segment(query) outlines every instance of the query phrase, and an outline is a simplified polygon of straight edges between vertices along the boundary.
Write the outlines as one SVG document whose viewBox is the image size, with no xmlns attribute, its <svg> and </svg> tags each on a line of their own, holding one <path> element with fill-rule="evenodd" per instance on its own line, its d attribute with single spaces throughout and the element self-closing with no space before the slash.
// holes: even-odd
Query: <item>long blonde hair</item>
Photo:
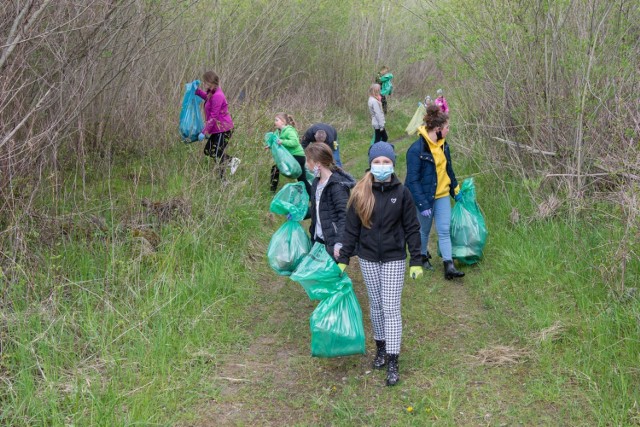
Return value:
<svg viewBox="0 0 640 427">
<path fill-rule="evenodd" d="M 369 89 L 369 96 L 371 96 L 379 100 L 380 100 L 381 96 L 380 92 L 381 88 L 379 84 L 375 83 L 371 85 Z"/>
<path fill-rule="evenodd" d="M 356 184 L 352 191 L 348 202 L 347 207 L 353 206 L 360 219 L 363 226 L 367 228 L 371 228 L 371 219 L 373 212 L 375 201 L 372 188 L 373 180 L 374 180 L 373 175 L 368 171 Z"/>
</svg>

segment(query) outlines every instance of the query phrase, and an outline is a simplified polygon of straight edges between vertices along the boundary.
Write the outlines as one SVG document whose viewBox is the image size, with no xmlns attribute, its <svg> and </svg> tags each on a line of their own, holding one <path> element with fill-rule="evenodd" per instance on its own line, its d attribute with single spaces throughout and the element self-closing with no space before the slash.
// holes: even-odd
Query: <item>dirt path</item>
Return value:
<svg viewBox="0 0 640 427">
<path fill-rule="evenodd" d="M 507 331 L 501 331 L 491 323 L 496 311 L 470 288 L 490 279 L 483 274 L 483 268 L 490 272 L 490 265 L 466 268 L 467 277 L 455 282 L 443 280 L 442 264 L 435 260 L 436 271 L 427 273 L 418 281 L 405 281 L 402 304 L 404 329 L 400 364 L 401 382 L 394 388 L 384 386 L 385 372 L 370 369 L 374 349 L 365 288 L 356 262 L 348 268 L 364 315 L 367 355 L 328 359 L 311 358 L 309 318 L 317 303 L 309 300 L 301 287 L 287 278 L 277 276 L 263 267 L 255 282 L 262 284 L 260 298 L 249 308 L 242 327 L 252 333 L 251 343 L 240 352 L 220 357 L 211 381 L 218 393 L 200 407 L 189 426 L 254 425 L 505 425 L 553 424 L 572 418 L 566 404 L 551 402 L 532 393 L 531 382 L 541 381 L 536 377 L 535 362 L 526 352 L 518 353 L 518 340 Z M 513 350 L 511 354 L 501 354 L 498 346 Z M 400 143 L 405 149 L 409 141 Z"/>
</svg>

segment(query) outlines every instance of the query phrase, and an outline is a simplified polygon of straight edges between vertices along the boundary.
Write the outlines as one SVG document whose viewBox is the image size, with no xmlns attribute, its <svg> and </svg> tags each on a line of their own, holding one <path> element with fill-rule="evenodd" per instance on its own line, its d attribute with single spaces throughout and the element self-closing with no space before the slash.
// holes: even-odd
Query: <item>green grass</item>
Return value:
<svg viewBox="0 0 640 427">
<path fill-rule="evenodd" d="M 510 224 L 509 214 L 515 206 L 526 220 L 537 210 L 523 189 L 527 183 L 483 169 L 483 144 L 475 144 L 466 158 L 454 123 L 451 133 L 452 153 L 459 178 L 473 175 L 490 234 L 482 264 L 462 268 L 467 274 L 462 285 L 442 280 L 442 264 L 418 282 L 406 281 L 403 297 L 403 348 L 400 362 L 402 381 L 396 388 L 384 388 L 384 372 L 370 371 L 370 355 L 333 359 L 309 358 L 309 317 L 315 306 L 298 285 L 271 272 L 264 259 L 270 237 L 282 221 L 267 218 L 269 157 L 260 148 L 261 134 L 270 127 L 270 117 L 256 118 L 244 111 L 237 120 L 258 123 L 248 131 L 239 126 L 229 151 L 244 161 L 228 185 L 221 185 L 212 164 L 201 156 L 201 145 L 176 145 L 159 154 L 148 153 L 111 166 L 97 165 L 82 198 L 72 175 L 65 180 L 66 194 L 55 204 L 44 194 L 38 207 L 52 218 L 72 218 L 68 221 L 32 218 L 26 238 L 31 253 L 1 275 L 2 289 L 0 423 L 10 425 L 417 425 L 628 425 L 640 422 L 638 382 L 640 310 L 638 299 L 620 297 L 619 261 L 611 258 L 626 233 L 615 206 L 599 206 L 576 216 L 564 211 L 552 218 Z M 358 178 L 364 170 L 371 129 L 364 111 L 346 118 L 337 113 L 343 163 Z M 392 100 L 387 129 L 398 150 L 397 173 L 404 179 L 405 153 L 413 138 L 398 140 L 413 113 L 415 102 Z M 525 355 L 516 363 L 497 366 L 480 363 L 481 350 L 507 345 Z M 145 197 L 152 202 L 179 200 L 186 209 L 161 220 L 140 203 Z M 349 268 L 364 313 L 368 352 L 373 351 L 366 294 L 357 268 Z M 640 266 L 636 258 L 626 263 L 625 288 L 638 287 Z M 135 230 L 152 230 L 158 241 L 150 248 Z M 104 219 L 105 229 L 92 225 L 90 214 Z M 539 332 L 556 325 L 542 340 Z M 429 243 L 435 254 L 435 238 Z"/>
</svg>

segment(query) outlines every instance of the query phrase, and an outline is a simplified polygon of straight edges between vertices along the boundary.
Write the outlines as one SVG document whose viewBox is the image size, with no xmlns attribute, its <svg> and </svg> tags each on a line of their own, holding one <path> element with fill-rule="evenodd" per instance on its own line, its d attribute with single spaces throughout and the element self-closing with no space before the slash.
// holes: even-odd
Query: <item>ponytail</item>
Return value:
<svg viewBox="0 0 640 427">
<path fill-rule="evenodd" d="M 282 112 L 275 114 L 275 117 L 280 118 L 280 120 L 284 122 L 287 125 L 289 125 L 295 128 L 296 127 L 296 123 L 292 115 Z"/>
</svg>

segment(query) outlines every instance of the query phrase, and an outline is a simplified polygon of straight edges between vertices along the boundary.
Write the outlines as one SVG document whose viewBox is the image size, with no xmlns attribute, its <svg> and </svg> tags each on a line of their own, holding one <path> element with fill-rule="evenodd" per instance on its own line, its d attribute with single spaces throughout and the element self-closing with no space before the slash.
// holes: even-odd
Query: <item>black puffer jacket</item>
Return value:
<svg viewBox="0 0 640 427">
<path fill-rule="evenodd" d="M 345 224 L 346 216 L 346 208 L 350 193 L 351 188 L 355 186 L 355 181 L 353 177 L 341 169 L 336 169 L 329 178 L 326 185 L 321 194 L 319 209 L 320 221 L 324 240 L 328 253 L 333 256 L 334 245 L 341 242 Z M 313 241 L 315 242 L 315 233 L 317 218 L 316 214 L 315 197 L 317 187 L 319 182 L 319 177 L 312 182 L 311 199 L 311 206 L 307 215 L 311 218 L 310 233 Z"/>
<path fill-rule="evenodd" d="M 357 254 L 360 258 L 374 262 L 387 262 L 407 259 L 407 246 L 410 254 L 410 266 L 421 266 L 419 223 L 416 210 L 410 191 L 398 180 L 394 173 L 390 182 L 374 182 L 372 186 L 375 202 L 371 220 L 371 228 L 364 227 L 353 206 L 348 209 L 342 248 L 337 262 L 348 264 L 350 256 L 356 255 L 356 243 L 360 243 Z"/>
</svg>

